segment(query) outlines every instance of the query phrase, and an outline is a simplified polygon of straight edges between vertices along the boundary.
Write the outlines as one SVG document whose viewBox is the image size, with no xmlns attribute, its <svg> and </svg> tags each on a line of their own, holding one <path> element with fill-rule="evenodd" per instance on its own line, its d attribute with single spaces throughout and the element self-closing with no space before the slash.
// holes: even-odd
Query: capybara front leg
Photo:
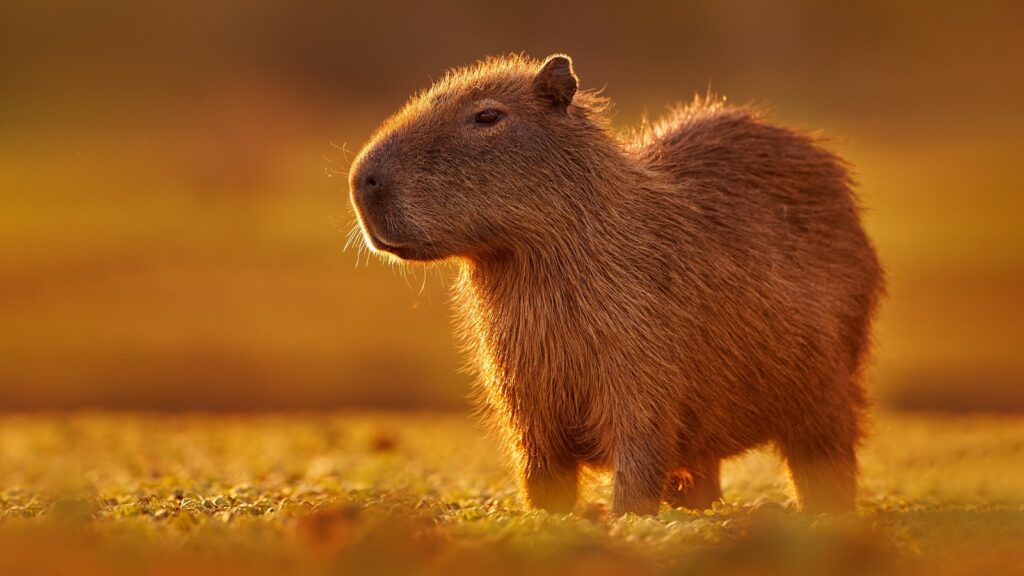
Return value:
<svg viewBox="0 0 1024 576">
<path fill-rule="evenodd" d="M 672 507 L 681 507 L 696 510 L 704 510 L 710 508 L 714 502 L 722 499 L 722 494 L 720 482 L 720 459 L 671 472 L 666 483 L 663 496 L 665 501 Z"/>
<path fill-rule="evenodd" d="M 819 438 L 813 439 L 806 438 L 783 443 L 781 447 L 787 462 L 796 490 L 798 499 L 803 510 L 810 513 L 831 512 L 846 512 L 854 510 L 857 487 L 857 471 L 856 444 L 854 440 L 838 438 Z"/>
<path fill-rule="evenodd" d="M 656 514 L 660 504 L 663 485 L 665 481 L 665 467 L 659 456 L 626 449 L 622 451 L 616 460 L 616 467 L 614 475 L 612 514 L 617 516 L 632 512 L 641 515 Z"/>
<path fill-rule="evenodd" d="M 577 462 L 566 459 L 535 459 L 528 461 L 524 469 L 524 482 L 527 501 L 531 508 L 538 508 L 557 513 L 567 513 L 572 511 L 575 505 L 577 497 L 579 466 Z"/>
</svg>

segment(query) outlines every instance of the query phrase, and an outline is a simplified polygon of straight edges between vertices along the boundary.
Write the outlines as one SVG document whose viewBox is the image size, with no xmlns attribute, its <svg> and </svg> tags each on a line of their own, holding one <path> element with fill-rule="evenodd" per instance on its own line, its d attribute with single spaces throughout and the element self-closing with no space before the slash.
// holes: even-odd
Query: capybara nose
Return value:
<svg viewBox="0 0 1024 576">
<path fill-rule="evenodd" d="M 387 189 L 387 180 L 382 171 L 373 167 L 366 167 L 366 169 L 360 169 L 353 179 L 354 192 L 358 202 L 363 205 L 368 205 L 379 200 L 385 193 Z"/>
<path fill-rule="evenodd" d="M 383 181 L 376 173 L 372 173 L 366 176 L 362 184 L 365 189 L 366 194 L 373 195 L 377 194 L 383 187 Z"/>
</svg>

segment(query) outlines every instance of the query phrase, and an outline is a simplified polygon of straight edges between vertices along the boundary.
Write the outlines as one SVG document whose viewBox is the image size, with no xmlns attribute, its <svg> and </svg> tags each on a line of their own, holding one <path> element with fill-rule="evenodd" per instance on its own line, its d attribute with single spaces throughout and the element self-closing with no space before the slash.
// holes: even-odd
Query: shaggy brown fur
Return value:
<svg viewBox="0 0 1024 576">
<path fill-rule="evenodd" d="M 755 111 L 700 99 L 628 137 L 615 136 L 606 125 L 604 101 L 591 92 L 579 91 L 569 58 L 557 54 L 543 63 L 516 56 L 494 59 L 448 74 L 384 124 L 356 160 L 351 171 L 351 193 L 368 244 L 407 261 L 455 260 L 460 271 L 454 298 L 486 399 L 516 456 L 529 504 L 559 512 L 573 509 L 581 466 L 614 468 L 613 513 L 654 513 L 662 502 L 701 509 L 720 497 L 720 460 L 772 441 L 786 458 L 802 507 L 815 512 L 853 509 L 865 395 L 861 382 L 871 321 L 883 284 L 879 263 L 862 227 L 846 164 L 808 135 L 768 124 Z"/>
</svg>

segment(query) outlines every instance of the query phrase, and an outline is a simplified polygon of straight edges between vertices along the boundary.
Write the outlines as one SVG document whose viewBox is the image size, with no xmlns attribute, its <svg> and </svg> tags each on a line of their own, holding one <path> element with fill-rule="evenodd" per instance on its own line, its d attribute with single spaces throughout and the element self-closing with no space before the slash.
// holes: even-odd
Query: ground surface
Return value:
<svg viewBox="0 0 1024 576">
<path fill-rule="evenodd" d="M 665 509 L 655 518 L 608 519 L 603 508 L 609 494 L 607 477 L 591 475 L 585 503 L 576 515 L 560 516 L 524 511 L 496 444 L 465 415 L 345 414 L 334 416 L 254 417 L 194 416 L 9 416 L 0 418 L 0 573 L 91 573 L 228 574 L 255 573 L 605 574 L 870 573 L 1024 573 L 1024 418 L 880 415 L 864 455 L 863 492 L 856 517 L 806 517 L 792 510 L 785 472 L 771 451 L 756 452 L 729 463 L 724 470 L 725 504 L 703 513 Z"/>
</svg>

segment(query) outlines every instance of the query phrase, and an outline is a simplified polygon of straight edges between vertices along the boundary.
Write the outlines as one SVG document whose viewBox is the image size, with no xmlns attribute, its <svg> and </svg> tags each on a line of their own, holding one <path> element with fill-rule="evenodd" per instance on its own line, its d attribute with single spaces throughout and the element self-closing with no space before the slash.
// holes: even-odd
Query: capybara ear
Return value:
<svg viewBox="0 0 1024 576">
<path fill-rule="evenodd" d="M 565 111 L 575 95 L 578 85 L 578 80 L 572 68 L 572 61 L 567 55 L 556 54 L 548 57 L 535 77 L 533 82 L 534 92 L 540 98 L 548 102 L 556 109 L 560 111 Z"/>
</svg>

